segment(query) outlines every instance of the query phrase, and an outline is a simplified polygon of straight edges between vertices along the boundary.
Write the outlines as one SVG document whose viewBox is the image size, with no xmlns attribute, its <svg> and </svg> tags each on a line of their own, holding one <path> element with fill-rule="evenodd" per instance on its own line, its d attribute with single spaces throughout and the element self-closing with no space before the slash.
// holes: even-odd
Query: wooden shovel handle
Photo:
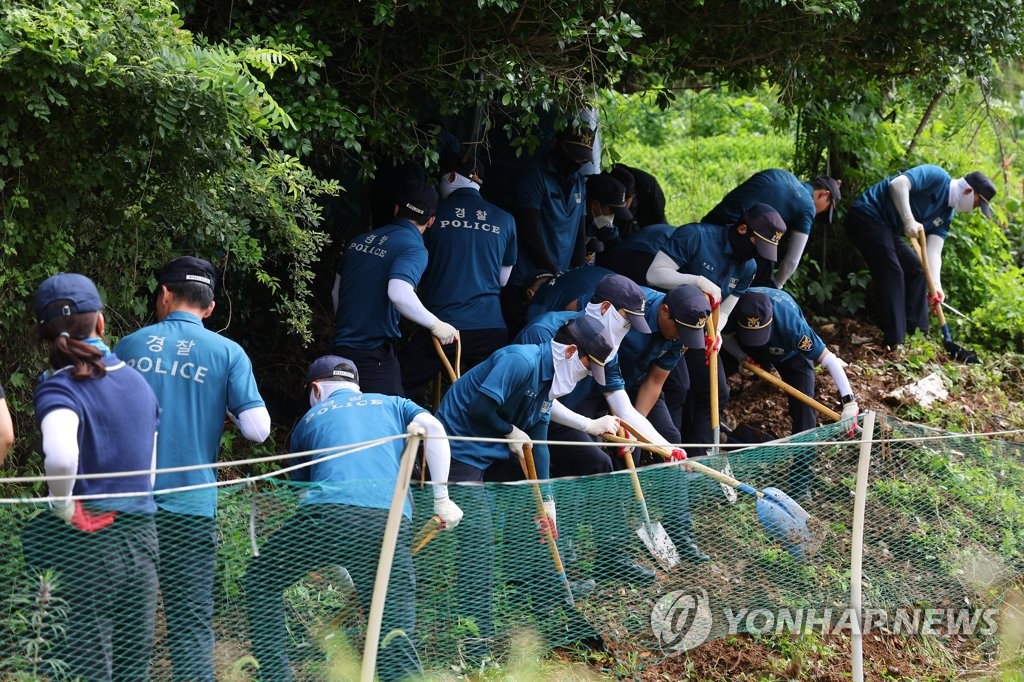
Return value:
<svg viewBox="0 0 1024 682">
<path fill-rule="evenodd" d="M 772 384 L 787 394 L 796 398 L 807 405 L 817 410 L 834 421 L 840 421 L 842 416 L 821 403 L 775 376 L 769 372 L 744 359 L 742 366 L 766 381 Z"/>
<path fill-rule="evenodd" d="M 448 374 L 450 380 L 453 384 L 460 376 L 460 372 L 453 367 L 448 359 L 440 342 L 437 338 L 432 336 L 432 340 L 437 354 L 441 360 Z M 461 341 L 457 336 L 455 341 L 456 347 L 456 366 L 461 367 Z"/>
<path fill-rule="evenodd" d="M 440 516 L 433 515 L 416 534 L 412 540 L 412 554 L 415 555 L 427 545 L 438 533 L 443 525 L 443 521 Z"/>
<path fill-rule="evenodd" d="M 923 231 L 918 234 L 918 248 L 915 249 L 920 257 L 930 298 L 936 296 L 936 288 L 933 279 L 931 275 L 926 246 L 926 236 Z M 947 323 L 941 305 L 936 310 L 938 320 L 941 326 L 945 327 Z"/>
<path fill-rule="evenodd" d="M 528 479 L 533 483 L 531 485 L 538 517 L 544 521 L 543 525 L 545 537 L 556 573 L 564 575 L 564 569 L 556 542 L 543 502 L 543 498 L 539 483 L 537 481 L 537 475 L 531 445 L 524 445 L 523 450 Z"/>
</svg>

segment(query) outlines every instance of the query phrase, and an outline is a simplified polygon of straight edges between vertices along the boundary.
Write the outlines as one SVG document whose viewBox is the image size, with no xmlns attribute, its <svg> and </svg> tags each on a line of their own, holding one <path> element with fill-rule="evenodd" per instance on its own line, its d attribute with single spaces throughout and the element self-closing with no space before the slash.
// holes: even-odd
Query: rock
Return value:
<svg viewBox="0 0 1024 682">
<path fill-rule="evenodd" d="M 943 384 L 941 374 L 934 372 L 911 384 L 899 388 L 885 395 L 886 398 L 891 398 L 903 402 L 913 402 L 927 409 L 936 400 L 943 401 L 947 400 L 949 395 Z"/>
</svg>

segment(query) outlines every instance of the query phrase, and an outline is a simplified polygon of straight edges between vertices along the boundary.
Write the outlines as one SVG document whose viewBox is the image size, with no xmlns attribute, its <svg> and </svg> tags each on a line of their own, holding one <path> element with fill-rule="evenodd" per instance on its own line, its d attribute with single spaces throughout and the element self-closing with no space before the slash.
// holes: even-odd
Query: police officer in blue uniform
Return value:
<svg viewBox="0 0 1024 682">
<path fill-rule="evenodd" d="M 755 204 L 746 210 L 740 220 L 733 225 L 721 226 L 696 223 L 674 228 L 670 226 L 649 226 L 624 242 L 614 253 L 613 262 L 621 267 L 620 272 L 646 285 L 665 290 L 684 284 L 692 284 L 708 295 L 712 307 L 721 306 L 714 343 L 720 344 L 720 335 L 738 298 L 752 282 L 756 269 L 755 254 L 774 263 L 779 241 L 787 229 L 778 212 L 766 204 Z M 714 349 L 707 335 L 704 349 L 690 348 L 685 355 L 686 375 L 677 370 L 666 387 L 666 401 L 674 411 L 683 410 L 676 420 L 687 443 L 711 443 L 712 437 L 708 357 Z M 723 405 L 729 396 L 723 366 L 718 364 L 719 403 Z M 703 452 L 695 448 L 689 455 L 698 456 Z"/>
<path fill-rule="evenodd" d="M 588 265 L 574 268 L 548 280 L 538 288 L 533 296 L 527 309 L 527 321 L 531 322 L 543 313 L 567 311 L 582 311 L 599 283 L 607 276 L 618 274 L 606 268 Z"/>
<path fill-rule="evenodd" d="M 444 344 L 452 343 L 458 335 L 456 328 L 440 319 L 423 306 L 415 291 L 427 265 L 428 257 L 422 234 L 433 224 L 438 202 L 437 191 L 423 182 L 406 183 L 398 190 L 393 222 L 351 240 L 338 264 L 333 293 L 336 317 L 333 353 L 352 359 L 359 370 L 364 390 L 403 396 L 401 372 L 393 344 L 400 338 L 399 321 L 402 316 L 427 329 Z"/>
<path fill-rule="evenodd" d="M 921 262 L 914 250 L 899 237 L 901 233 L 916 241 L 921 230 L 925 233 L 930 270 L 937 290 L 935 300 L 929 301 L 934 308 L 940 305 L 944 297 L 941 281 L 941 254 L 954 214 L 980 208 L 985 217 L 991 217 L 990 203 L 996 192 L 994 184 L 983 172 L 975 171 L 955 180 L 939 166 L 924 164 L 887 178 L 867 189 L 852 205 L 845 222 L 845 231 L 863 256 L 873 276 L 878 293 L 880 326 L 883 332 L 883 344 L 891 348 L 903 345 L 907 333 L 917 329 L 927 331 L 929 302 Z"/>
<path fill-rule="evenodd" d="M 156 491 L 187 487 L 198 489 L 157 495 L 156 522 L 163 559 L 159 569 L 173 680 L 214 681 L 213 589 L 217 531 L 214 519 L 217 507 L 216 472 L 211 465 L 216 464 L 226 415 L 233 420 L 244 438 L 262 443 L 270 434 L 270 418 L 253 376 L 251 361 L 237 343 L 203 327 L 203 321 L 215 308 L 216 271 L 208 261 L 186 255 L 169 261 L 159 273 L 155 305 L 158 322 L 123 337 L 114 351 L 139 372 L 154 390 L 163 409 L 156 461 L 160 469 L 205 465 L 204 469 L 156 474 Z"/>
<path fill-rule="evenodd" d="M 633 215 L 627 206 L 626 187 L 615 177 L 609 173 L 603 172 L 588 176 L 586 183 L 587 218 L 586 225 L 586 246 L 588 263 L 600 262 L 604 255 L 621 244 L 622 238 L 616 224 L 628 225 L 633 219 Z"/>
<path fill-rule="evenodd" d="M 568 128 L 559 133 L 547 155 L 526 168 L 518 180 L 513 208 L 518 232 L 518 258 L 502 296 L 503 312 L 511 335 L 517 333 L 524 323 L 524 289 L 530 284 L 528 277 L 540 270 L 557 273 L 585 264 L 585 178 L 581 171 L 582 167 L 592 160 L 594 133 L 585 127 L 579 130 Z"/>
<path fill-rule="evenodd" d="M 781 169 L 774 168 L 759 171 L 733 189 L 706 215 L 701 219 L 702 223 L 729 225 L 739 220 L 744 210 L 756 203 L 768 204 L 778 212 L 786 224 L 788 245 L 778 260 L 776 272 L 772 275 L 772 263 L 759 258 L 755 285 L 782 288 L 796 269 L 811 233 L 812 225 L 817 219 L 831 225 L 836 205 L 842 200 L 839 182 L 830 176 L 821 176 L 804 183 L 791 173 Z"/>
<path fill-rule="evenodd" d="M 329 450 L 404 433 L 412 423 L 425 429 L 424 451 L 433 479 L 434 513 L 442 519 L 444 529 L 455 529 L 462 517 L 462 510 L 449 499 L 446 484 L 451 456 L 443 427 L 437 419 L 408 399 L 361 391 L 357 368 L 348 359 L 331 355 L 315 359 L 306 372 L 311 407 L 292 432 L 290 450 L 299 454 L 294 462 L 309 464 L 292 472 L 293 479 L 310 483 L 296 514 L 264 544 L 246 573 L 246 596 L 254 655 L 259 663 L 259 678 L 279 682 L 293 679 L 287 653 L 284 590 L 310 572 L 331 565 L 343 565 L 351 575 L 364 611 L 369 610 L 378 559 L 375 548 L 382 541 L 404 447 L 403 440 L 392 440 L 361 451 L 342 454 Z M 410 544 L 411 503 L 407 500 L 403 512 L 382 620 L 381 640 L 397 629 L 406 633 L 381 646 L 378 656 L 378 675 L 383 682 L 406 679 L 421 673 L 415 650 L 415 583 Z"/>
<path fill-rule="evenodd" d="M 553 400 L 571 392 L 575 385 L 592 371 L 602 379 L 603 365 L 615 350 L 603 334 L 600 322 L 584 316 L 563 326 L 551 341 L 534 345 L 512 345 L 501 349 L 459 379 L 446 393 L 437 414 L 449 436 L 500 438 L 505 442 L 454 440 L 450 443 L 452 460 L 448 482 L 482 483 L 489 467 L 506 464 L 511 456 L 521 461 L 524 446 L 535 440 L 546 440 Z M 460 550 L 457 563 L 460 616 L 472 619 L 479 630 L 479 639 L 466 644 L 472 658 L 485 658 L 494 635 L 491 594 L 493 575 L 494 533 L 488 513 L 471 514 L 460 533 Z M 457 486 L 451 491 L 464 509 L 487 509 L 486 490 L 479 486 Z M 556 585 L 536 584 L 534 608 L 556 605 L 562 597 Z M 533 450 L 539 480 L 550 478 L 550 457 L 547 444 L 537 443 Z M 540 545 L 517 536 L 523 546 L 521 559 L 529 556 L 530 566 L 541 566 L 548 560 Z M 550 524 L 556 524 L 556 506 L 550 490 L 546 485 L 544 505 Z M 528 519 L 509 519 L 509 524 L 530 523 Z M 512 531 L 507 529 L 505 543 L 512 543 Z"/>
<path fill-rule="evenodd" d="M 785 382 L 812 398 L 815 391 L 815 366 L 819 364 L 828 370 L 842 399 L 842 419 L 855 418 L 860 411 L 841 360 L 828 349 L 822 340 L 809 325 L 795 300 L 786 292 L 772 288 L 752 287 L 740 299 L 734 311 L 735 340 L 743 352 L 736 353 L 728 343 L 727 348 L 741 361 L 748 356 L 764 368 L 774 367 Z M 796 497 L 805 497 L 808 493 L 811 481 L 810 459 L 814 452 L 799 450 L 794 458 L 794 465 L 791 471 L 789 492 Z M 793 434 L 817 427 L 816 410 L 791 396 L 788 402 Z"/>
<path fill-rule="evenodd" d="M 500 304 L 500 290 L 507 282 L 517 257 L 516 225 L 512 215 L 481 197 L 480 186 L 483 181 L 483 164 L 470 153 L 447 159 L 448 169 L 441 179 L 441 198 L 432 227 L 423 234 L 430 259 L 418 291 L 420 299 L 426 308 L 458 329 L 462 348 L 462 371 L 470 369 L 507 343 L 508 335 Z M 416 397 L 442 366 L 426 329 L 414 332 L 400 354 L 403 387 L 406 395 Z"/>
<path fill-rule="evenodd" d="M 64 635 L 55 638 L 44 657 L 63 661 L 66 669 L 49 671 L 55 676 L 96 681 L 148 679 L 155 620 L 158 551 L 151 473 L 155 465 L 155 442 L 160 410 L 156 396 L 140 375 L 108 349 L 102 338 L 105 330 L 101 299 L 93 282 L 81 274 L 61 273 L 46 279 L 35 293 L 35 311 L 39 336 L 47 344 L 52 370 L 44 375 L 34 394 L 36 419 L 41 430 L 44 461 L 53 514 L 39 514 L 23 530 L 22 547 L 27 564 L 35 571 L 54 570 L 56 587 L 52 603 L 64 603 L 67 619 L 59 622 Z M 101 475 L 136 471 L 133 475 L 105 478 Z M 81 499 L 77 497 L 107 494 L 119 497 Z"/>
</svg>

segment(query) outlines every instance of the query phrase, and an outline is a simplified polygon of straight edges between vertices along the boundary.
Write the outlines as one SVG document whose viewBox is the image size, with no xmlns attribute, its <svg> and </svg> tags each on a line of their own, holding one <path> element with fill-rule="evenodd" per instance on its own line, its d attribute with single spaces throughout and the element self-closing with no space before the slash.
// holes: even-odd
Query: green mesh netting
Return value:
<svg viewBox="0 0 1024 682">
<path fill-rule="evenodd" d="M 682 510 L 688 499 L 694 542 L 713 559 L 707 563 L 682 562 L 667 572 L 653 559 L 634 530 L 644 522 L 627 474 L 556 480 L 551 485 L 558 506 L 559 550 L 567 581 L 558 579 L 548 546 L 540 543 L 531 484 L 451 485 L 451 495 L 466 514 L 457 530 L 441 532 L 410 559 L 412 537 L 432 516 L 430 490 L 412 482 L 413 519 L 400 533 L 384 623 L 415 623 L 399 632 L 386 633 L 377 667 L 384 680 L 401 674 L 411 655 L 426 670 L 463 669 L 487 657 L 502 661 L 514 637 L 525 630 L 536 632 L 548 646 L 604 647 L 607 659 L 637 655 L 653 664 L 709 639 L 743 631 L 771 632 L 829 608 L 840 612 L 849 601 L 853 495 L 860 441 L 831 425 L 779 442 L 732 451 L 727 458 L 736 477 L 757 489 L 774 487 L 799 496 L 811 535 L 796 558 L 765 526 L 749 493 L 730 505 L 717 482 L 668 464 L 638 470 L 650 514 L 680 546 L 688 528 Z M 924 607 L 966 609 L 968 620 L 1000 606 L 1003 593 L 1021 571 L 1024 542 L 1024 507 L 1018 499 L 1024 483 L 1021 446 L 988 438 L 946 434 L 880 416 L 875 426 L 864 538 L 864 607 L 883 613 L 891 632 L 894 614 Z M 215 669 L 219 678 L 249 679 L 253 634 L 284 596 L 284 651 L 295 679 L 329 679 L 327 655 L 339 641 L 361 651 L 384 519 L 298 510 L 303 486 L 271 478 L 220 489 L 214 600 Z M 144 647 L 151 628 L 153 640 L 151 679 L 171 679 L 166 623 L 158 596 L 141 594 L 136 604 L 109 575 L 136 559 L 113 549 L 100 560 L 76 561 L 93 550 L 68 539 L 67 528 L 40 505 L 12 502 L 0 507 L 2 602 L 0 613 L 0 679 L 71 679 L 67 661 L 81 655 L 83 641 L 69 641 L 68 632 L 82 632 L 74 610 L 90 608 L 81 596 L 122 605 L 113 635 Z M 6 498 L 33 494 L 24 484 L 4 482 Z M 140 679 L 114 660 L 114 679 Z M 155 621 L 143 622 L 148 598 L 157 600 Z M 180 565 L 178 579 L 186 586 L 195 566 Z M 175 555 L 161 554 L 164 571 L 174 568 Z M 656 573 L 653 581 L 644 580 L 633 563 Z M 722 470 L 725 456 L 702 460 Z M 92 536 L 115 533 L 117 522 Z M 281 679 L 264 666 L 264 679 Z"/>
</svg>

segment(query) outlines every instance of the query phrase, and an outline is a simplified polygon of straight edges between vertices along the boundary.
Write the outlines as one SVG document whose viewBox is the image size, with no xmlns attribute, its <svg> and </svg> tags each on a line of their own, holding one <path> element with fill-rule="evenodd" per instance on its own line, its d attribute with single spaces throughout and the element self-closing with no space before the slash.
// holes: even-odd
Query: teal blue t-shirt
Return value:
<svg viewBox="0 0 1024 682">
<path fill-rule="evenodd" d="M 425 410 L 408 399 L 373 393 L 363 393 L 347 388 L 341 388 L 308 411 L 295 427 L 291 437 L 290 450 L 297 453 L 352 445 L 404 433 L 409 423 Z M 389 509 L 398 476 L 405 440 L 399 439 L 347 454 L 339 454 L 330 451 L 295 458 L 300 461 L 312 459 L 310 467 L 294 471 L 293 478 L 314 484 L 304 497 L 302 504 L 342 504 L 381 509 Z M 411 505 L 407 499 L 403 513 L 411 519 Z"/>
<path fill-rule="evenodd" d="M 259 393 L 249 358 L 237 343 L 205 328 L 198 316 L 177 310 L 162 321 L 139 330 L 121 339 L 113 351 L 138 371 L 155 392 L 162 410 L 157 449 L 157 469 L 210 464 L 216 463 L 227 412 L 234 415 L 265 404 Z M 215 516 L 218 495 L 213 485 L 217 478 L 215 469 L 206 467 L 198 470 L 158 474 L 154 490 L 160 490 L 197 485 L 210 486 L 196 491 L 157 495 L 157 503 L 160 508 L 173 512 L 201 516 Z"/>
</svg>

